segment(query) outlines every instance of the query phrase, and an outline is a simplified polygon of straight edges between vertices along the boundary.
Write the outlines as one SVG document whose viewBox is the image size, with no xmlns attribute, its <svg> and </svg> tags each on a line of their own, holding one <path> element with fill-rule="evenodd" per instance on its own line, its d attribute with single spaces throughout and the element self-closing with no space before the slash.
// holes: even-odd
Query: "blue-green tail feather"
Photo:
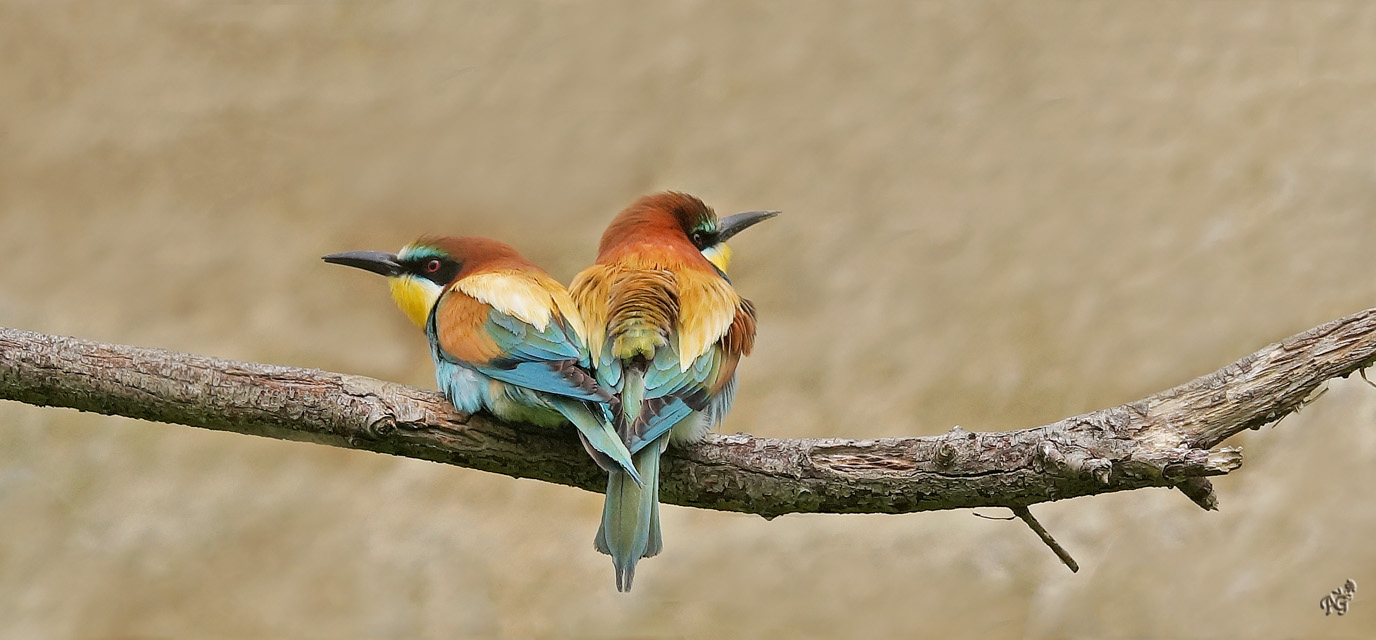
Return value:
<svg viewBox="0 0 1376 640">
<path fill-rule="evenodd" d="M 628 481 L 628 474 L 613 470 L 609 475 L 602 522 L 597 534 L 594 545 L 597 550 L 612 556 L 618 591 L 626 592 L 631 589 L 636 565 L 640 558 L 656 555 L 662 548 L 662 538 L 659 525 L 658 486 L 660 458 L 668 439 L 666 435 L 662 441 L 646 448 L 634 456 L 636 466 L 645 483 L 640 485 Z"/>
</svg>

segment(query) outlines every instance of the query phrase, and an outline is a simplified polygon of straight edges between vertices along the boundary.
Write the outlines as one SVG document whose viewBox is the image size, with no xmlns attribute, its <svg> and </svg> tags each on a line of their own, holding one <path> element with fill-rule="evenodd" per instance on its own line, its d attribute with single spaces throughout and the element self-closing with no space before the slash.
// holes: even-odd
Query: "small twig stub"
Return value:
<svg viewBox="0 0 1376 640">
<path fill-rule="evenodd" d="M 1011 507 L 1015 515 L 1024 521 L 1072 572 L 1078 572 L 1079 565 L 1070 555 L 1032 515 L 1029 508 L 1025 506 Z"/>
</svg>

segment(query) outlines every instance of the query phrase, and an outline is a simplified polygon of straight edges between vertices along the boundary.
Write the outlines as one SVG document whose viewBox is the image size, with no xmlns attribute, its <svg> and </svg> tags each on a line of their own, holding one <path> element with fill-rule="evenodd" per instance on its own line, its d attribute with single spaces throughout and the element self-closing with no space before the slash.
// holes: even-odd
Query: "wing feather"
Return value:
<svg viewBox="0 0 1376 640">
<path fill-rule="evenodd" d="M 543 331 L 558 310 L 549 290 L 538 274 L 514 271 L 497 271 L 470 275 L 462 278 L 451 286 L 456 289 L 504 314 L 508 315 L 534 327 L 537 331 Z"/>
<path fill-rule="evenodd" d="M 434 343 L 439 345 L 439 356 L 470 367 L 496 380 L 538 391 L 584 400 L 604 402 L 612 397 L 587 369 L 589 359 L 581 339 L 560 312 L 554 296 L 539 279 L 522 274 L 508 275 L 509 288 L 490 273 L 462 278 L 445 293 L 437 304 L 427 329 Z M 474 278 L 481 278 L 478 285 L 468 282 Z"/>
<path fill-rule="evenodd" d="M 504 351 L 484 328 L 488 322 L 491 311 L 490 306 L 470 296 L 451 291 L 442 295 L 431 314 L 427 330 L 437 342 L 442 352 L 452 360 L 468 363 L 485 363 L 501 355 Z"/>
<path fill-rule="evenodd" d="M 732 326 L 742 299 L 725 279 L 714 273 L 684 270 L 677 274 L 680 303 L 682 311 L 678 318 L 678 329 L 680 349 L 680 366 L 685 372 L 695 360 L 726 335 Z"/>
<path fill-rule="evenodd" d="M 576 275 L 569 289 L 572 302 L 583 324 L 588 348 L 596 360 L 603 352 L 606 339 L 609 309 L 611 297 L 611 284 L 615 274 L 611 266 L 596 264 L 585 269 Z"/>
</svg>

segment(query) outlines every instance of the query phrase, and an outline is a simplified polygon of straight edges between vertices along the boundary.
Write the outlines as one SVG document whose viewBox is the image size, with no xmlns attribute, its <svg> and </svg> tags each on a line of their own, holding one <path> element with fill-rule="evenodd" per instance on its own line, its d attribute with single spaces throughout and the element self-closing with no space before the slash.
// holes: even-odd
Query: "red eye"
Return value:
<svg viewBox="0 0 1376 640">
<path fill-rule="evenodd" d="M 424 272 L 432 274 L 438 272 L 442 266 L 440 260 L 436 259 L 432 259 L 425 263 L 424 268 Z"/>
</svg>

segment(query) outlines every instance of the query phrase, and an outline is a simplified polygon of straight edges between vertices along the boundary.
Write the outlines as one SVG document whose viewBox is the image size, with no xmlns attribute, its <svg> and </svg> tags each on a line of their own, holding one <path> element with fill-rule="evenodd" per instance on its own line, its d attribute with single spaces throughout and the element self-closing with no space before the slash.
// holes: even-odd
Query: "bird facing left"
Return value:
<svg viewBox="0 0 1376 640">
<path fill-rule="evenodd" d="M 471 414 L 483 409 L 500 419 L 549 426 L 572 422 L 590 456 L 606 471 L 623 470 L 640 482 L 631 454 L 611 424 L 610 393 L 600 386 L 591 373 L 586 331 L 566 288 L 507 244 L 488 238 L 425 236 L 396 252 L 356 251 L 326 255 L 324 261 L 363 269 L 387 277 L 394 302 L 428 336 L 439 389 L 457 409 Z"/>
</svg>

